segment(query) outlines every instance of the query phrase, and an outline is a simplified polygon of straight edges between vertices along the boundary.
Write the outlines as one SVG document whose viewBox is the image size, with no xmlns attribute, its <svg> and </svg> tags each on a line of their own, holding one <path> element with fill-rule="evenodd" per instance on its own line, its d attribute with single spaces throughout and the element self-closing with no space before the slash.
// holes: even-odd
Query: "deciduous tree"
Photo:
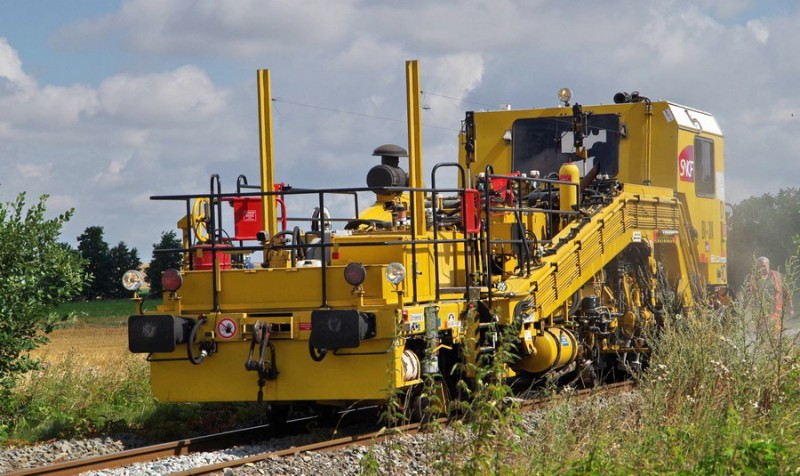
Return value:
<svg viewBox="0 0 800 476">
<path fill-rule="evenodd" d="M 121 241 L 114 247 L 109 250 L 109 279 L 116 285 L 111 287 L 108 291 L 108 297 L 120 298 L 129 297 L 130 293 L 120 285 L 120 279 L 125 272 L 132 269 L 138 269 L 141 264 L 137 248 L 133 248 L 129 249 L 125 243 Z"/>
<path fill-rule="evenodd" d="M 37 204 L 26 209 L 24 192 L 13 201 L 0 204 L 0 412 L 0 433 L 2 433 L 2 418 L 8 418 L 9 396 L 19 377 L 23 373 L 36 368 L 36 361 L 29 357 L 28 352 L 47 341 L 47 334 L 69 317 L 55 312 L 55 306 L 78 295 L 86 278 L 82 260 L 77 253 L 57 241 L 63 225 L 72 217 L 72 209 L 52 219 L 45 218 L 47 196 L 42 196 Z"/>
<path fill-rule="evenodd" d="M 752 270 L 754 257 L 764 256 L 768 257 L 773 268 L 779 268 L 791 257 L 797 253 L 797 248 L 793 241 L 796 236 L 800 235 L 800 188 L 781 189 L 776 195 L 768 194 L 748 198 L 733 206 L 728 221 L 729 232 L 728 255 L 728 271 L 731 284 L 738 287 Z"/>
<path fill-rule="evenodd" d="M 104 297 L 110 287 L 108 280 L 109 254 L 109 247 L 104 238 L 104 229 L 100 226 L 90 226 L 85 229 L 83 233 L 77 237 L 78 245 L 78 250 L 86 261 L 86 271 L 91 277 L 91 282 L 87 285 L 83 291 L 83 296 L 89 299 L 94 299 Z"/>
<path fill-rule="evenodd" d="M 181 254 L 177 253 L 157 253 L 156 250 L 163 249 L 177 249 L 182 247 L 182 243 L 174 230 L 167 232 L 162 232 L 160 242 L 153 244 L 154 250 L 151 261 L 147 270 L 147 280 L 150 286 L 150 293 L 153 295 L 160 295 L 162 291 L 161 282 L 161 275 L 164 270 L 172 268 L 180 269 L 182 260 Z"/>
<path fill-rule="evenodd" d="M 78 238 L 78 249 L 87 263 L 86 271 L 92 276 L 92 282 L 83 290 L 83 296 L 88 299 L 126 297 L 127 293 L 121 285 L 120 280 L 123 273 L 130 269 L 137 269 L 141 265 L 136 247 L 130 250 L 123 241 L 111 249 L 104 239 L 104 229 L 100 226 L 88 226 Z"/>
</svg>

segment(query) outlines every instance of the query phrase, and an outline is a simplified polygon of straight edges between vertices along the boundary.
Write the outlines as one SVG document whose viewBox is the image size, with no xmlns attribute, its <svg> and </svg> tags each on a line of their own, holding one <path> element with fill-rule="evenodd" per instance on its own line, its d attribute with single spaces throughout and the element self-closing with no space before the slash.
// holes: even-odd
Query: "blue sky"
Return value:
<svg viewBox="0 0 800 476">
<path fill-rule="evenodd" d="M 71 244 L 87 225 L 104 226 L 108 243 L 123 241 L 138 248 L 146 261 L 161 231 L 173 229 L 181 211 L 169 204 L 149 202 L 149 195 L 205 191 L 210 173 L 221 173 L 224 190 L 232 190 L 239 172 L 258 177 L 255 69 L 270 68 L 273 76 L 273 95 L 285 101 L 274 103 L 278 179 L 299 186 L 360 186 L 373 161 L 371 150 L 383 143 L 405 144 L 403 61 L 421 59 L 423 90 L 458 99 L 426 96 L 424 143 L 426 164 L 456 159 L 456 132 L 466 110 L 509 103 L 515 108 L 552 105 L 557 88 L 569 85 L 580 103 L 608 102 L 617 90 L 637 90 L 654 99 L 667 99 L 714 113 L 726 135 L 726 198 L 730 203 L 800 183 L 800 162 L 796 156 L 800 114 L 800 54 L 800 3 L 787 0 L 693 0 L 560 2 L 541 0 L 473 0 L 385 2 L 366 0 L 240 0 L 0 1 L 0 158 L 5 168 L 0 178 L 0 200 L 9 200 L 22 190 L 32 197 L 50 193 L 50 210 L 76 207 L 76 216 L 65 229 L 63 239 Z"/>
</svg>

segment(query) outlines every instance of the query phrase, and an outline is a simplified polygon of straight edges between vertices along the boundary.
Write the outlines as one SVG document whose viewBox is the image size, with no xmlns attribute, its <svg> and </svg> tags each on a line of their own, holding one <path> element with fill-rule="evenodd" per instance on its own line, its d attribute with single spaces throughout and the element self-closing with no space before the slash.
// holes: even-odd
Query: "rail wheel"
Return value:
<svg viewBox="0 0 800 476">
<path fill-rule="evenodd" d="M 406 413 L 409 420 L 415 422 L 427 423 L 439 417 L 447 414 L 450 398 L 450 394 L 447 386 L 441 379 L 435 379 L 429 384 L 422 384 L 415 386 L 408 397 L 406 408 Z"/>
</svg>

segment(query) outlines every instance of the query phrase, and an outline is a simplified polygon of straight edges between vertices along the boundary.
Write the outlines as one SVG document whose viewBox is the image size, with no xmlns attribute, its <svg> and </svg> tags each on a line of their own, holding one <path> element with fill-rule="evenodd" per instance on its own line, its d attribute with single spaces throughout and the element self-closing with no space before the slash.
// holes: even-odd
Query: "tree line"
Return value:
<svg viewBox="0 0 800 476">
<path fill-rule="evenodd" d="M 123 288 L 120 281 L 123 274 L 128 270 L 137 270 L 143 267 L 136 247 L 130 248 L 122 240 L 111 249 L 104 238 L 104 228 L 100 226 L 88 226 L 77 239 L 78 245 L 77 251 L 85 263 L 85 269 L 90 278 L 81 293 L 81 297 L 85 299 L 97 299 L 130 297 L 130 292 Z M 170 268 L 180 268 L 181 258 L 179 254 L 156 253 L 156 250 L 183 247 L 175 231 L 162 232 L 160 241 L 153 244 L 153 252 L 151 261 L 144 271 L 146 275 L 150 293 L 159 295 L 161 291 L 160 277 L 163 270 Z"/>
<path fill-rule="evenodd" d="M 793 187 L 781 190 L 776 194 L 769 193 L 748 198 L 729 208 L 727 217 L 728 239 L 727 261 L 729 282 L 735 289 L 741 286 L 753 269 L 755 258 L 762 256 L 769 258 L 772 269 L 783 270 L 790 259 L 798 256 L 800 244 L 800 189 Z"/>
</svg>

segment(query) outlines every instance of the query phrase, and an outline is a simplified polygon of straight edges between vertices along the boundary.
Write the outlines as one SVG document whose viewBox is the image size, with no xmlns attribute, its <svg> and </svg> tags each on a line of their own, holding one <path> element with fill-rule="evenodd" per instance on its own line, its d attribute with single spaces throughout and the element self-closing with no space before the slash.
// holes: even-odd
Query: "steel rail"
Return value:
<svg viewBox="0 0 800 476">
<path fill-rule="evenodd" d="M 160 458 L 183 455 L 194 452 L 205 451 L 223 448 L 250 438 L 262 437 L 269 425 L 262 425 L 243 429 L 224 432 L 133 449 L 109 454 L 62 462 L 40 467 L 18 470 L 5 475 L 10 476 L 46 475 L 50 476 L 63 475 L 72 475 L 85 471 L 109 469 L 124 466 L 135 463 L 152 461 Z"/>
<path fill-rule="evenodd" d="M 338 439 L 326 441 L 270 452 L 173 473 L 169 476 L 195 476 L 208 475 L 222 472 L 227 468 L 232 468 L 267 460 L 300 454 L 312 451 L 332 451 L 352 446 L 366 446 L 381 442 L 400 434 L 407 435 L 414 435 L 430 424 L 445 425 L 450 421 L 446 416 L 426 423 L 413 423 L 395 427 L 388 431 L 384 429 L 378 431 L 356 436 L 344 437 Z M 521 401 L 520 410 L 526 412 L 542 408 L 560 398 L 574 398 L 579 400 L 610 393 L 620 393 L 631 390 L 634 386 L 633 381 L 626 381 L 583 390 L 568 394 L 559 394 L 552 398 L 548 397 Z"/>
<path fill-rule="evenodd" d="M 135 463 L 148 462 L 167 457 L 184 455 L 196 452 L 217 450 L 241 443 L 249 439 L 262 437 L 270 425 L 262 425 L 253 427 L 176 441 L 82 459 L 57 463 L 41 467 L 25 469 L 7 473 L 6 476 L 55 475 L 71 475 L 86 471 L 117 468 Z M 349 436 L 273 451 L 173 473 L 172 476 L 186 476 L 207 475 L 220 472 L 227 468 L 232 468 L 271 459 L 296 455 L 312 451 L 332 451 L 352 446 L 366 446 L 381 442 L 398 435 L 413 435 L 419 432 L 428 424 L 446 425 L 449 421 L 445 416 L 426 423 L 413 423 L 353 436 Z M 635 385 L 631 380 L 578 391 L 572 393 L 520 401 L 519 410 L 526 412 L 542 408 L 560 398 L 582 399 L 609 393 L 619 393 L 631 390 Z M 287 424 L 302 424 L 307 422 L 307 418 L 287 422 Z"/>
<path fill-rule="evenodd" d="M 187 476 L 208 475 L 220 472 L 227 468 L 237 467 L 266 460 L 296 455 L 312 451 L 332 451 L 352 446 L 366 446 L 383 441 L 398 434 L 405 434 L 412 435 L 418 433 L 423 426 L 419 423 L 413 423 L 393 428 L 389 431 L 381 430 L 360 435 L 346 437 L 295 447 L 260 454 L 183 471 L 170 473 L 170 476 Z M 440 418 L 437 422 L 446 422 L 447 418 Z"/>
</svg>

